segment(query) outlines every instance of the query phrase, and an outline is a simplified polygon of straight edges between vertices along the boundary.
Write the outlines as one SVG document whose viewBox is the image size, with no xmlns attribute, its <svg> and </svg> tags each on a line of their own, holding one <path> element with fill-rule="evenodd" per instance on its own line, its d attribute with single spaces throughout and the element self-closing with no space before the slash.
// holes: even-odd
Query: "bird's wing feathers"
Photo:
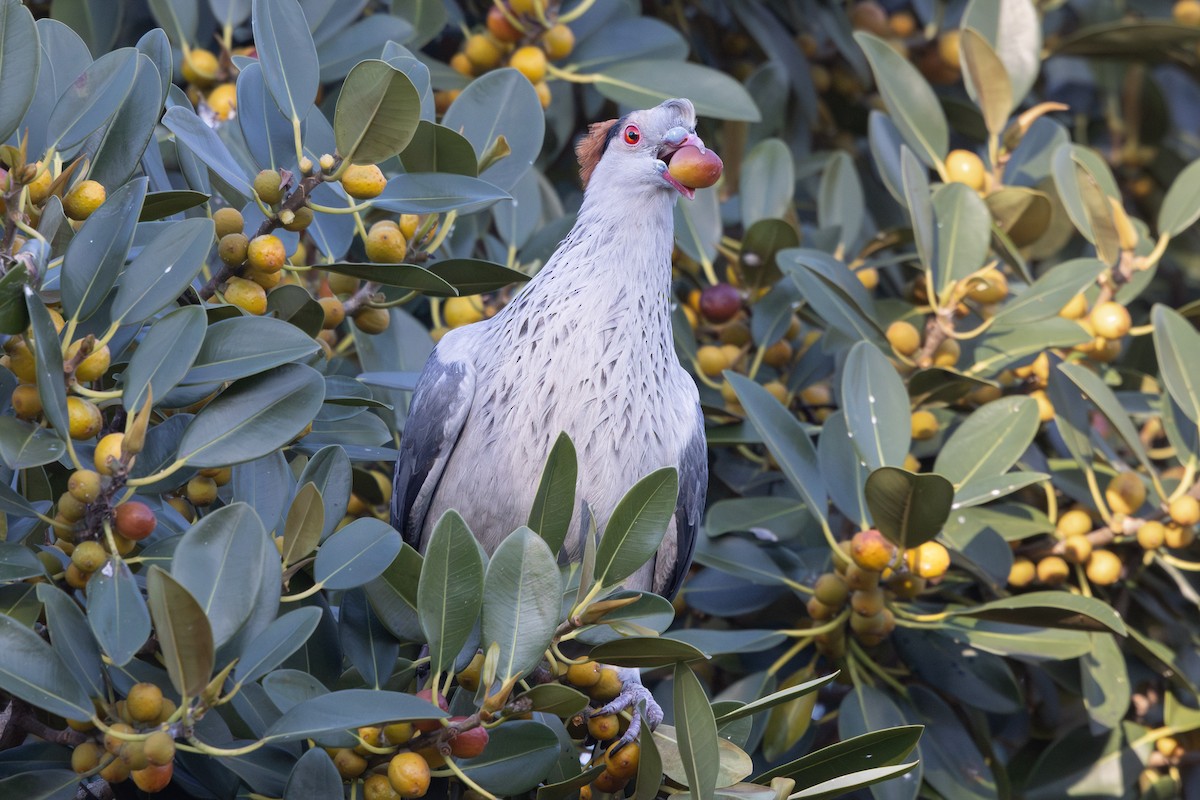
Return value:
<svg viewBox="0 0 1200 800">
<path fill-rule="evenodd" d="M 475 369 L 470 363 L 462 361 L 443 362 L 436 351 L 430 357 L 418 382 L 403 433 L 396 467 L 391 512 L 392 524 L 412 547 L 420 549 L 422 529 L 434 494 L 446 465 L 455 447 L 471 408 L 475 389 Z"/>
<path fill-rule="evenodd" d="M 678 469 L 679 488 L 675 518 L 675 560 L 661 585 L 655 585 L 655 592 L 669 599 L 677 593 L 690 567 L 703 514 L 708 484 L 708 465 L 703 413 L 697 405 L 696 423 L 680 457 Z M 662 572 L 656 568 L 656 584 Z"/>
</svg>

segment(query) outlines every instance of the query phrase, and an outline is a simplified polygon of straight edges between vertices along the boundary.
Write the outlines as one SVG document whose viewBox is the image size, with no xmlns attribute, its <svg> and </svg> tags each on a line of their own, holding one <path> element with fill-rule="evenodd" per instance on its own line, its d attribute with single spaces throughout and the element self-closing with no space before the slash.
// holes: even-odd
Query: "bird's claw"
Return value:
<svg viewBox="0 0 1200 800">
<path fill-rule="evenodd" d="M 638 739 L 643 719 L 653 732 L 663 720 L 664 712 L 649 690 L 642 684 L 639 671 L 635 668 L 617 668 L 622 686 L 620 694 L 613 700 L 601 708 L 591 713 L 590 717 L 595 717 L 613 714 L 629 709 L 631 716 L 629 725 L 615 746 L 616 751 Z"/>
</svg>

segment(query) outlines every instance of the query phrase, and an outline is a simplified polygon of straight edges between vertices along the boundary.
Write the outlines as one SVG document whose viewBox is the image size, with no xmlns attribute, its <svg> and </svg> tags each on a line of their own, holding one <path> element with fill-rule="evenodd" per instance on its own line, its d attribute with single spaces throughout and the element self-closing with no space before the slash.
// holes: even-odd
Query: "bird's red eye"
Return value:
<svg viewBox="0 0 1200 800">
<path fill-rule="evenodd" d="M 630 125 L 625 128 L 623 136 L 626 143 L 630 145 L 636 145 L 640 140 L 640 133 L 638 128 L 634 125 Z"/>
</svg>

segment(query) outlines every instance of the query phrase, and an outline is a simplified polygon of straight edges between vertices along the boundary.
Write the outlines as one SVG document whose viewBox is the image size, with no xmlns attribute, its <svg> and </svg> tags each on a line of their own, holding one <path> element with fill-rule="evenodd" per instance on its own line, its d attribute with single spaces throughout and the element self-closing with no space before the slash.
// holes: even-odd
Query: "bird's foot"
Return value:
<svg viewBox="0 0 1200 800">
<path fill-rule="evenodd" d="M 629 709 L 631 717 L 627 730 L 621 737 L 616 746 L 617 750 L 638 739 L 643 721 L 647 724 L 652 732 L 663 721 L 664 711 L 641 681 L 638 668 L 616 668 L 622 687 L 620 694 L 613 700 L 589 716 L 595 717 L 613 714 Z"/>
</svg>

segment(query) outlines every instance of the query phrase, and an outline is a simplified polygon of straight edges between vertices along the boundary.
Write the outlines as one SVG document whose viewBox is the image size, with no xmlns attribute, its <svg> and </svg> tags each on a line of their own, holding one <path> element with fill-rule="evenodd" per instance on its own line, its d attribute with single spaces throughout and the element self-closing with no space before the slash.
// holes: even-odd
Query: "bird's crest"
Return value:
<svg viewBox="0 0 1200 800">
<path fill-rule="evenodd" d="M 576 145 L 575 152 L 580 165 L 580 176 L 585 188 L 595 168 L 603 154 L 611 130 L 620 120 L 613 119 L 591 124 L 587 133 Z"/>
</svg>

